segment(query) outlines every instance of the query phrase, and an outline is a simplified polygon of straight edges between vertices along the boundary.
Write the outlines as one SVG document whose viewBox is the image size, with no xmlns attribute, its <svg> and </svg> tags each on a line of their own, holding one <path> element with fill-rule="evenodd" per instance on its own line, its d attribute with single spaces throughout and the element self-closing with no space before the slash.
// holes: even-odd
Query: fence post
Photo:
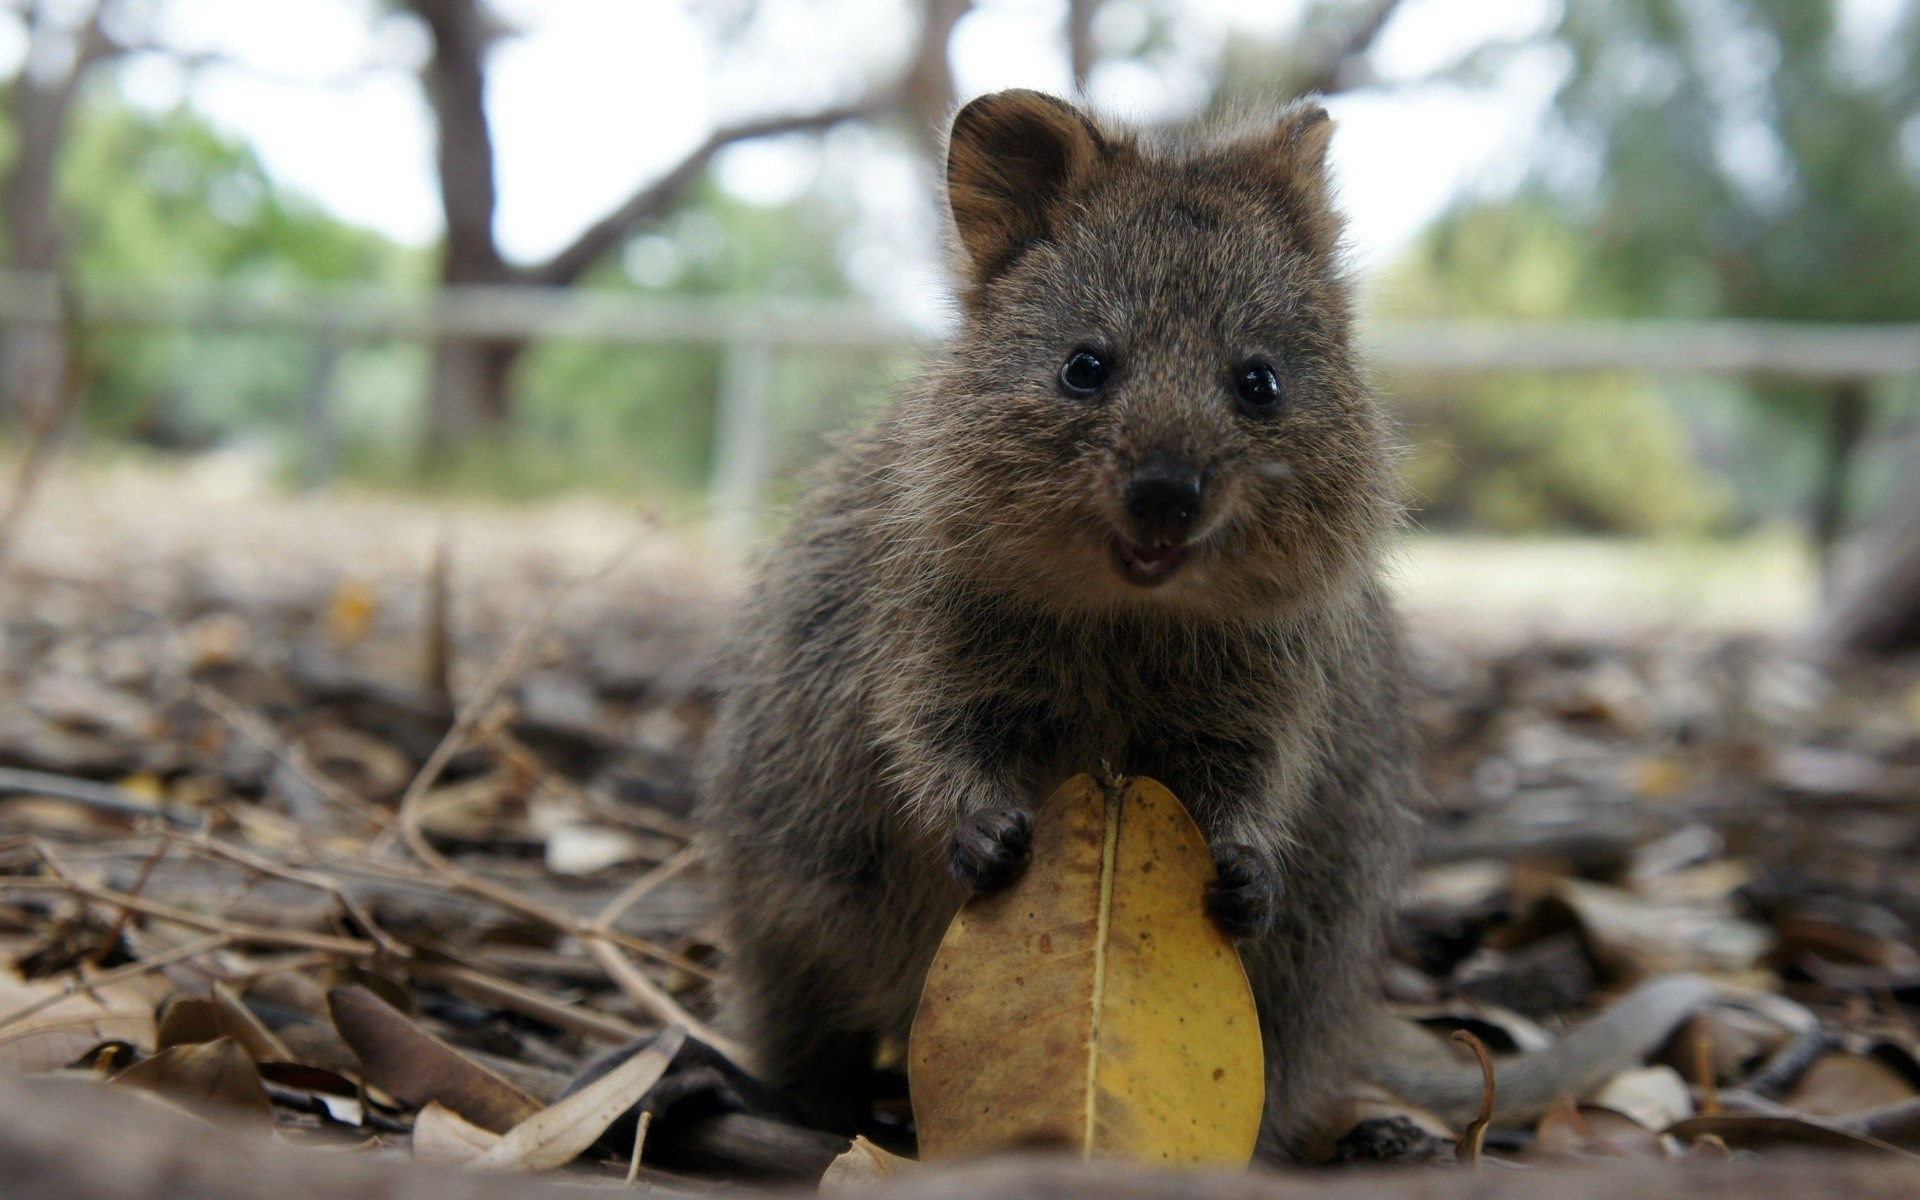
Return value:
<svg viewBox="0 0 1920 1200">
<path fill-rule="evenodd" d="M 342 347 L 340 337 L 330 332 L 322 332 L 315 339 L 311 360 L 301 396 L 301 416 L 304 446 L 301 458 L 301 476 L 303 485 L 310 490 L 331 482 L 337 469 L 338 447 L 337 431 L 332 410 L 332 400 Z"/>
<path fill-rule="evenodd" d="M 1847 524 L 1847 503 L 1855 454 L 1866 432 L 1868 413 L 1867 386 L 1861 379 L 1847 379 L 1835 383 L 1828 395 L 1826 432 L 1821 476 L 1817 483 L 1810 519 L 1823 591 L 1830 595 L 1834 585 L 1835 550 Z"/>
<path fill-rule="evenodd" d="M 725 551 L 736 551 L 752 538 L 769 463 L 772 438 L 769 426 L 772 364 L 772 345 L 763 330 L 735 335 L 724 344 L 718 386 L 710 496 L 712 540 Z"/>
</svg>

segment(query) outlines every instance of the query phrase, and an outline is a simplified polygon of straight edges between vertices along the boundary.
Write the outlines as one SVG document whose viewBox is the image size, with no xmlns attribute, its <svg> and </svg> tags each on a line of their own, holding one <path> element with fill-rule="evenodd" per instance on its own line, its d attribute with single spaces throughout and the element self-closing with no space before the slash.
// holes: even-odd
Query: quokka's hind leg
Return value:
<svg viewBox="0 0 1920 1200">
<path fill-rule="evenodd" d="M 769 970 L 754 961 L 754 954 L 742 954 L 731 969 L 724 1023 L 751 1051 L 750 1070 L 814 1125 L 839 1132 L 856 1133 L 870 1125 L 875 1082 L 874 1059 L 876 1037 L 872 1031 L 846 1028 L 844 1021 L 835 1021 L 853 1007 L 818 969 Z"/>
</svg>

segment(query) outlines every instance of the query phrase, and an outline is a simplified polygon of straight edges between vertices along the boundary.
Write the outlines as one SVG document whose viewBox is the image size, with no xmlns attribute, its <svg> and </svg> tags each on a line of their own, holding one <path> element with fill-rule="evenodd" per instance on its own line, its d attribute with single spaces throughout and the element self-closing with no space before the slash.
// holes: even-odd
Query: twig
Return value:
<svg viewBox="0 0 1920 1200">
<path fill-rule="evenodd" d="M 120 939 L 132 919 L 132 911 L 123 907 L 118 913 L 107 935 L 86 961 L 91 966 L 98 967 Z M 128 894 L 139 896 L 168 852 L 171 843 L 163 834 L 156 849 L 143 864 Z"/>
<path fill-rule="evenodd" d="M 212 687 L 194 682 L 189 690 L 192 699 L 283 765 L 324 800 L 345 810 L 377 830 L 385 829 L 391 820 L 388 814 L 314 768 L 304 751 L 284 739 L 266 718 L 248 709 Z"/>
<path fill-rule="evenodd" d="M 198 940 L 150 958 L 127 964 L 94 978 L 69 987 L 60 994 L 42 998 L 0 1017 L 0 1030 L 69 999 L 80 992 L 104 988 L 202 954 L 229 946 L 233 940 L 227 935 L 219 934 Z"/>
<path fill-rule="evenodd" d="M 191 839 L 180 839 L 189 847 L 262 874 L 318 890 L 328 894 L 386 955 L 396 958 L 409 958 L 412 951 L 382 929 L 367 910 L 335 880 L 323 875 L 278 863 L 253 852 L 202 833 Z"/>
<path fill-rule="evenodd" d="M 452 963 L 416 962 L 410 970 L 415 979 L 437 984 L 484 999 L 584 1037 L 618 1043 L 629 1043 L 645 1035 L 645 1030 L 612 1016 L 565 1003 L 513 982 L 472 968 Z"/>
<path fill-rule="evenodd" d="M 1495 1072 L 1490 1054 L 1483 1042 L 1468 1030 L 1455 1030 L 1451 1038 L 1468 1046 L 1478 1059 L 1483 1074 L 1483 1091 L 1479 1112 L 1463 1133 L 1457 1145 L 1457 1156 L 1462 1164 L 1469 1167 L 1477 1166 L 1480 1162 L 1486 1134 L 1493 1117 L 1495 1101 Z"/>
<path fill-rule="evenodd" d="M 603 935 L 611 933 L 616 922 L 629 908 L 654 890 L 698 861 L 702 854 L 697 845 L 689 845 L 638 878 L 604 907 L 592 922 L 590 928 L 595 934 Z"/>
<path fill-rule="evenodd" d="M 91 885 L 76 879 L 50 879 L 42 877 L 0 877 L 0 891 L 67 892 L 101 903 L 124 906 L 151 918 L 205 931 L 221 933 L 236 942 L 314 950 L 359 959 L 377 958 L 380 949 L 370 942 L 263 926 L 203 915 Z"/>
<path fill-rule="evenodd" d="M 188 817 L 170 810 L 146 804 L 120 787 L 71 776 L 13 768 L 0 768 L 0 795 L 42 795 L 118 815 L 133 817 L 158 817 L 177 826 L 191 826 L 194 822 Z"/>
<path fill-rule="evenodd" d="M 604 937 L 590 932 L 584 938 L 589 952 L 623 993 L 644 1011 L 665 1023 L 684 1025 L 690 1034 L 737 1062 L 744 1061 L 743 1048 L 689 1013 Z"/>
<path fill-rule="evenodd" d="M 653 1118 L 652 1110 L 643 1110 L 639 1116 L 625 1185 L 629 1188 L 637 1187 L 646 1140 Z"/>
<path fill-rule="evenodd" d="M 61 434 L 78 408 L 92 375 L 85 352 L 78 300 L 70 279 L 61 279 L 59 328 L 64 335 L 65 360 L 54 401 L 32 414 L 28 445 L 18 464 L 12 488 L 0 513 L 0 574 L 5 571 L 18 530 L 39 489 Z"/>
<path fill-rule="evenodd" d="M 1694 1070 L 1701 1097 L 1700 1110 L 1703 1115 L 1717 1115 L 1721 1110 L 1717 1087 L 1717 1074 L 1714 1063 L 1712 1038 L 1703 1029 L 1694 1040 Z"/>
<path fill-rule="evenodd" d="M 453 723 L 408 786 L 401 799 L 395 824 L 376 838 L 369 852 L 384 853 L 391 845 L 396 832 L 417 855 L 426 842 L 418 827 L 418 809 L 427 792 L 436 784 L 449 761 L 461 751 L 498 696 L 516 676 L 530 647 L 549 625 L 560 606 L 575 590 L 612 572 L 632 552 L 631 542 L 595 571 L 572 576 L 555 587 L 520 626 L 497 661 L 459 709 Z"/>
<path fill-rule="evenodd" d="M 452 708 L 455 701 L 452 679 L 453 658 L 451 624 L 451 575 L 449 539 L 444 531 L 436 541 L 427 577 L 427 630 L 423 667 L 424 682 L 427 690 Z"/>
</svg>

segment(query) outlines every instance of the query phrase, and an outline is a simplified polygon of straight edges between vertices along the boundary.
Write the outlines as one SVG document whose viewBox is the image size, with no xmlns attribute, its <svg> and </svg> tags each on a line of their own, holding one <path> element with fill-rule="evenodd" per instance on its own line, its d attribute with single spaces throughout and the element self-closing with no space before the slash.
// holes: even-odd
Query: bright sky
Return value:
<svg viewBox="0 0 1920 1200">
<path fill-rule="evenodd" d="M 805 105 L 856 93 L 862 82 L 905 57 L 912 33 L 911 0 L 764 0 L 755 34 L 721 55 L 722 18 L 713 0 L 499 0 L 498 6 L 524 33 L 498 50 L 488 103 L 497 134 L 501 237 L 510 254 L 529 258 L 549 252 L 692 145 L 717 118 Z M 429 242 L 438 232 L 431 121 L 408 71 L 425 53 L 419 34 L 401 22 L 368 20 L 375 0 L 174 0 L 170 42 L 225 53 L 253 70 L 205 69 L 191 84 L 162 60 L 137 61 L 122 71 L 122 86 L 138 103 L 169 106 L 184 94 L 218 125 L 251 141 L 273 173 L 339 215 L 411 242 Z M 1440 85 L 1338 96 L 1335 165 L 1361 264 L 1377 268 L 1464 188 L 1498 184 L 1539 122 L 1557 78 L 1556 63 L 1537 55 L 1517 61 L 1484 90 Z M 930 243 L 926 181 L 883 142 L 846 130 L 821 145 L 818 139 L 744 147 L 720 163 L 722 185 L 748 198 L 777 201 L 819 182 L 840 191 L 874 230 L 875 244 Z M 1282 33 L 1296 16 L 1300 0 L 1192 0 L 1156 70 L 1118 63 L 1096 75 L 1091 90 L 1096 105 L 1121 116 L 1177 113 L 1201 96 L 1207 64 L 1228 39 Z M 1061 91 L 1068 81 L 1060 30 L 1065 0 L 984 0 L 953 40 L 953 66 L 965 93 L 1021 84 Z M 1388 80 L 1415 80 L 1490 39 L 1541 29 L 1555 14 L 1554 0 L 1409 0 L 1375 54 L 1375 66 Z M 922 264 L 895 288 L 883 281 L 902 261 L 898 253 L 868 255 L 875 288 L 917 308 L 935 275 Z M 1095 32 L 1109 44 L 1132 41 L 1149 8 L 1138 0 L 1112 0 Z"/>
</svg>

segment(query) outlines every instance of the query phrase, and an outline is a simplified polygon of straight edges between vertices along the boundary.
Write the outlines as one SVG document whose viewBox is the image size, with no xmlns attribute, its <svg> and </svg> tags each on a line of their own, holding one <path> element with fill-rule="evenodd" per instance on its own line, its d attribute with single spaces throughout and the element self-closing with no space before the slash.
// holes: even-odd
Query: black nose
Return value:
<svg viewBox="0 0 1920 1200">
<path fill-rule="evenodd" d="M 1124 497 L 1127 510 L 1136 524 L 1138 533 L 1148 540 L 1180 541 L 1200 515 L 1203 501 L 1203 487 L 1200 472 L 1183 460 L 1166 454 L 1149 455 L 1127 483 Z"/>
</svg>

